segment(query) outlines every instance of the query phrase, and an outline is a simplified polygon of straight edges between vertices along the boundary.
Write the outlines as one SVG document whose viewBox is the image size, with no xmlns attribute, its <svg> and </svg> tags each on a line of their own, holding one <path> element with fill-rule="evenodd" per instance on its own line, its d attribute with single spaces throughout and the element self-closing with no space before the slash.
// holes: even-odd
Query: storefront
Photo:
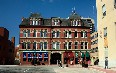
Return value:
<svg viewBox="0 0 116 73">
<path fill-rule="evenodd" d="M 40 65 L 38 64 L 48 64 L 48 52 L 44 51 L 23 51 L 21 55 L 24 57 L 21 57 L 21 63 L 24 64 L 32 64 L 32 65 L 36 64 Z"/>
<path fill-rule="evenodd" d="M 64 52 L 64 64 L 67 64 L 68 61 L 68 65 L 69 64 L 73 63 L 74 65 L 74 53 L 71 51 L 68 51 Z"/>
</svg>

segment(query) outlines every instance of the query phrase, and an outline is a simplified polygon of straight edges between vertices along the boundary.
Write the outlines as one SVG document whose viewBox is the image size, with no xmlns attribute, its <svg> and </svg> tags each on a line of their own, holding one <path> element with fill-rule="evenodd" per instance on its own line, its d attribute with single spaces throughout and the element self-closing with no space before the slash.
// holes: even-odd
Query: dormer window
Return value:
<svg viewBox="0 0 116 73">
<path fill-rule="evenodd" d="M 58 25 L 60 21 L 58 20 L 60 19 L 53 19 L 52 23 L 53 21 L 53 25 Z"/>
<path fill-rule="evenodd" d="M 36 24 L 34 25 L 38 25 L 38 20 L 36 20 Z"/>
<path fill-rule="evenodd" d="M 74 26 L 78 26 L 78 20 L 72 20 L 72 25 Z"/>
<path fill-rule="evenodd" d="M 42 19 L 39 19 L 38 21 L 38 25 L 41 25 L 42 23 Z"/>
</svg>

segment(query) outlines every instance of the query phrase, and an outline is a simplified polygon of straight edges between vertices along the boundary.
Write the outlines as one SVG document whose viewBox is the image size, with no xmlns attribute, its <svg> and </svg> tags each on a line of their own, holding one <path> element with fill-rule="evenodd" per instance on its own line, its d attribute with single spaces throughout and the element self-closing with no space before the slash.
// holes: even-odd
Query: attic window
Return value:
<svg viewBox="0 0 116 73">
<path fill-rule="evenodd" d="M 59 19 L 53 19 L 53 23 L 54 25 L 58 25 L 59 23 Z"/>
</svg>

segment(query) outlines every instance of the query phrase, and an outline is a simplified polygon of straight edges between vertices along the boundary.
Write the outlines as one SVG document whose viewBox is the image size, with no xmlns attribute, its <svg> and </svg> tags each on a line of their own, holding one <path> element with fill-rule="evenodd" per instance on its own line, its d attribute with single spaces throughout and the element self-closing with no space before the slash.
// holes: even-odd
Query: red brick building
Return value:
<svg viewBox="0 0 116 73">
<path fill-rule="evenodd" d="M 20 55 L 20 60 L 21 64 L 36 64 L 38 63 L 43 64 L 41 63 L 48 64 L 57 64 L 57 60 L 61 60 L 63 64 L 69 63 L 72 61 L 73 61 L 73 64 L 78 63 L 78 59 L 79 61 L 82 57 L 83 59 L 85 58 L 89 60 L 90 56 L 89 54 L 91 47 L 90 30 L 90 25 L 86 23 L 88 22 L 82 20 L 80 16 L 73 11 L 69 18 L 65 18 L 53 17 L 47 19 L 43 18 L 42 17 L 40 14 L 34 13 L 30 13 L 32 14 L 28 17 L 30 18 L 22 18 L 22 21 L 20 25 L 19 24 L 20 32 L 20 43 L 19 47 Z"/>
<path fill-rule="evenodd" d="M 15 54 L 14 56 L 15 44 L 15 39 L 13 36 L 11 40 L 12 41 L 8 40 L 9 36 L 9 32 L 6 28 L 2 27 L 0 27 L 0 65 L 7 65 L 12 64 L 10 65 L 14 64 Z"/>
</svg>

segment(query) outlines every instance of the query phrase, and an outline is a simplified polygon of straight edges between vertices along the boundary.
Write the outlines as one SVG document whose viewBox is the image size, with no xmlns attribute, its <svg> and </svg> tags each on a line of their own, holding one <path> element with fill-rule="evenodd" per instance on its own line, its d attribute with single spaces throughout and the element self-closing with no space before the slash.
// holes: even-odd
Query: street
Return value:
<svg viewBox="0 0 116 73">
<path fill-rule="evenodd" d="M 46 66 L 0 66 L 0 73 L 104 73 L 102 72 L 101 72 L 97 70 L 89 68 L 75 67 L 67 67 L 61 68 L 56 65 L 50 65 Z"/>
</svg>

